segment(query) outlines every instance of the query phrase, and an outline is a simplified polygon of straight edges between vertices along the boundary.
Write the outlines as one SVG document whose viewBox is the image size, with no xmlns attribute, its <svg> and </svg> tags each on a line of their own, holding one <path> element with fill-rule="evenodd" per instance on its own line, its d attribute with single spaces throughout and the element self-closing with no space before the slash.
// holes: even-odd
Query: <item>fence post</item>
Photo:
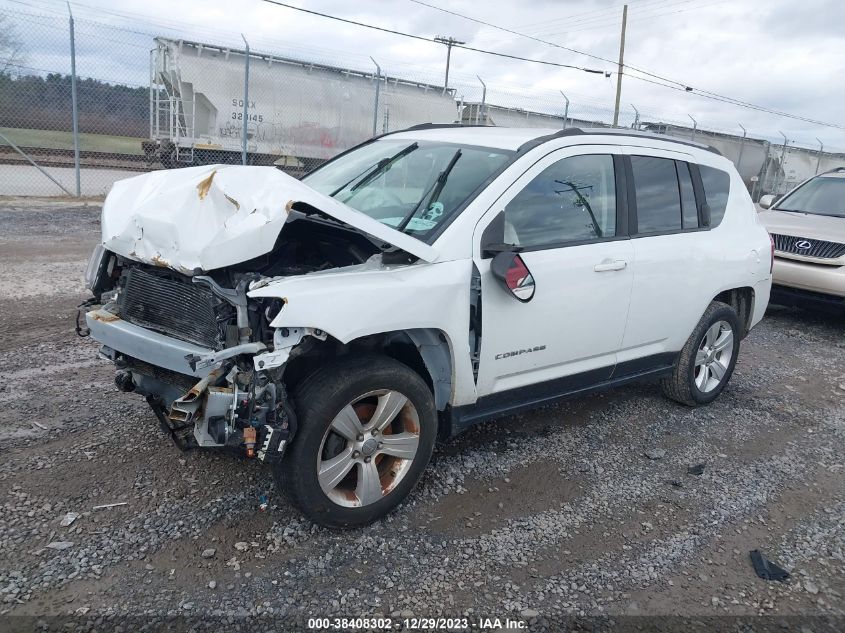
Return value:
<svg viewBox="0 0 845 633">
<path fill-rule="evenodd" d="M 563 125 L 563 129 L 567 128 L 568 113 L 570 104 L 570 101 L 566 95 L 561 90 L 560 92 L 565 100 L 565 109 Z"/>
<path fill-rule="evenodd" d="M 484 111 L 486 103 L 486 85 L 484 81 L 477 75 L 478 80 L 481 82 L 483 88 L 482 97 L 480 108 L 481 119 L 484 125 L 487 125 Z M 479 110 L 476 113 L 476 125 L 479 121 Z"/>
<path fill-rule="evenodd" d="M 785 155 L 786 147 L 788 143 L 788 138 L 782 131 L 778 131 L 784 139 L 781 155 L 780 164 L 780 173 L 776 174 L 774 193 L 777 194 L 777 191 L 780 184 L 780 174 L 782 172 L 784 183 L 786 179 L 785 166 Z"/>
<path fill-rule="evenodd" d="M 767 193 L 773 193 L 773 180 L 770 176 L 771 166 L 773 162 L 773 154 L 775 147 L 769 142 L 767 142 L 766 160 L 764 164 L 764 178 L 761 182 L 761 186 L 758 195 L 761 196 Z"/>
<path fill-rule="evenodd" d="M 695 139 L 697 128 L 697 122 L 692 116 L 688 114 L 688 116 L 693 122 L 693 128 L 691 140 L 694 141 Z"/>
<path fill-rule="evenodd" d="M 375 78 L 376 83 L 375 90 L 375 98 L 373 114 L 373 138 L 377 135 L 378 112 L 380 95 L 381 71 L 380 65 L 375 61 L 373 57 L 370 57 L 371 61 L 375 64 L 377 70 L 377 74 Z"/>
<path fill-rule="evenodd" d="M 817 163 L 815 169 L 815 174 L 818 174 L 820 166 L 820 161 L 824 146 L 822 141 L 817 137 L 816 136 L 816 140 L 819 142 L 820 146 L 817 156 Z"/>
<path fill-rule="evenodd" d="M 632 129 L 639 130 L 640 114 L 637 108 L 632 104 L 630 104 L 635 113 L 635 116 L 634 121 L 632 125 Z"/>
<path fill-rule="evenodd" d="M 743 125 L 739 122 L 739 126 L 743 131 L 743 135 L 740 146 L 739 154 L 736 167 L 737 167 L 737 171 L 741 173 L 741 163 L 743 154 L 744 146 L 746 140 L 747 132 Z"/>
<path fill-rule="evenodd" d="M 758 175 L 757 181 L 753 184 L 751 194 L 752 199 L 755 203 L 759 200 L 759 196 L 762 196 L 764 192 L 768 173 L 768 168 L 770 161 L 770 155 L 771 143 L 764 140 L 765 156 L 762 167 Z"/>
<path fill-rule="evenodd" d="M 250 49 L 249 44 L 244 35 L 240 34 L 245 44 L 245 65 L 243 115 L 242 140 L 242 165 L 247 165 L 247 141 L 248 119 L 249 77 L 250 55 Z"/>
<path fill-rule="evenodd" d="M 72 123 L 74 150 L 74 159 L 75 185 L 76 197 L 81 197 L 80 168 L 79 135 L 78 126 L 78 111 L 75 58 L 75 46 L 74 21 L 69 1 L 67 4 L 69 15 L 70 50 L 71 60 L 71 88 L 72 110 Z"/>
</svg>

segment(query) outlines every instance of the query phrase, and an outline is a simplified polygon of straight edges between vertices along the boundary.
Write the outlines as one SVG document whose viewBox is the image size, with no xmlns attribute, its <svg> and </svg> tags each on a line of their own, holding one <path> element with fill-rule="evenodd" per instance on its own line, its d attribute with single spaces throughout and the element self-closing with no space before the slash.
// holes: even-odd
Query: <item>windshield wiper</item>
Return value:
<svg viewBox="0 0 845 633">
<path fill-rule="evenodd" d="M 444 187 L 450 173 L 458 160 L 462 156 L 462 152 L 459 148 L 455 153 L 452 158 L 443 171 L 439 174 L 437 178 L 426 191 L 418 202 L 402 219 L 395 229 L 403 232 L 425 201 L 425 205 L 421 207 L 426 209 L 438 198 Z"/>
<path fill-rule="evenodd" d="M 841 218 L 845 217 L 845 215 L 832 213 L 821 213 L 795 209 L 777 208 L 773 208 L 770 210 L 787 212 L 794 213 L 800 213 L 806 215 L 812 215 L 824 217 L 834 217 Z"/>
<path fill-rule="evenodd" d="M 351 179 L 329 194 L 331 198 L 334 197 L 353 183 L 356 183 L 350 188 L 353 192 L 370 182 L 397 161 L 406 155 L 418 148 L 418 143 L 414 142 L 390 157 L 382 159 Z"/>
</svg>

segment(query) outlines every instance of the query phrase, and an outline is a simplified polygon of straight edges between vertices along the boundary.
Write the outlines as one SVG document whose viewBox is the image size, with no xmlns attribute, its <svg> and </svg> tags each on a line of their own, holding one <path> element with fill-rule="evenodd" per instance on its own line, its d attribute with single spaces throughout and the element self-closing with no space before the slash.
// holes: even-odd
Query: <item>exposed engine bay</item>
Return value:
<svg viewBox="0 0 845 633">
<path fill-rule="evenodd" d="M 180 447 L 231 447 L 244 449 L 247 455 L 268 461 L 282 456 L 287 442 L 296 430 L 296 419 L 283 377 L 289 362 L 328 338 L 324 332 L 311 328 L 274 328 L 270 324 L 284 307 L 284 298 L 247 298 L 247 290 L 275 278 L 294 276 L 362 264 L 381 252 L 368 237 L 333 222 L 293 212 L 272 251 L 256 258 L 209 272 L 197 270 L 191 275 L 162 266 L 137 261 L 102 248 L 93 257 L 87 274 L 95 297 L 82 307 L 102 306 L 86 313 L 88 327 L 103 344 L 100 354 L 117 365 L 116 384 L 120 390 L 144 395 L 159 421 Z M 109 346 L 111 332 L 117 327 L 123 328 L 120 345 Z M 133 344 L 129 336 L 142 337 Z"/>
</svg>

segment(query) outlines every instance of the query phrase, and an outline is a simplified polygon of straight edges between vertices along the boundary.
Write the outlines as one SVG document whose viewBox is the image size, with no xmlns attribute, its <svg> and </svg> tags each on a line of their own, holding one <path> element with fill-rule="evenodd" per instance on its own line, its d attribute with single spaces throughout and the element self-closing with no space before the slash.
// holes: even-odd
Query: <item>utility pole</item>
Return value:
<svg viewBox="0 0 845 633">
<path fill-rule="evenodd" d="M 453 37 L 438 36 L 434 38 L 434 42 L 444 43 L 447 47 L 447 53 L 445 77 L 443 93 L 445 94 L 448 89 L 449 74 L 450 66 L 451 49 L 453 45 L 461 45 L 467 43 L 464 41 L 460 41 L 453 38 Z"/>
<path fill-rule="evenodd" d="M 613 128 L 618 127 L 618 123 L 620 102 L 621 95 L 622 77 L 624 65 L 624 53 L 626 30 L 628 5 L 627 4 L 623 6 L 623 13 L 621 33 L 617 80 L 617 84 L 613 124 Z"/>
</svg>

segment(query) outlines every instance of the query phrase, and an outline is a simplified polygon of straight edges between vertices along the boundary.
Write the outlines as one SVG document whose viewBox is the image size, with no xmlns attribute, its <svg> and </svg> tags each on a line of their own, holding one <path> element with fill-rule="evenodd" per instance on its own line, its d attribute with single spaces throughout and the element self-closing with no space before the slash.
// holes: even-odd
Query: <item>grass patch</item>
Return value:
<svg viewBox="0 0 845 633">
<path fill-rule="evenodd" d="M 0 128 L 0 132 L 18 146 L 68 150 L 73 150 L 73 136 L 71 132 L 60 131 L 14 128 Z M 79 133 L 80 151 L 87 151 L 138 155 L 142 155 L 141 141 L 146 139 L 123 136 Z M 0 138 L 0 146 L 6 143 Z"/>
</svg>

